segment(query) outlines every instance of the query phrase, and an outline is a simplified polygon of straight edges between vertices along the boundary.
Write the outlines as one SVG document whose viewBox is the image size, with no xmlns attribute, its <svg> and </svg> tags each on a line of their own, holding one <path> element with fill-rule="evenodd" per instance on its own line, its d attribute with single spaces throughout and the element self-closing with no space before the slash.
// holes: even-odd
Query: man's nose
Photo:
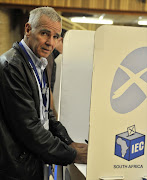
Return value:
<svg viewBox="0 0 147 180">
<path fill-rule="evenodd" d="M 54 38 L 55 37 L 51 36 L 49 37 L 48 37 L 46 41 L 46 45 L 50 46 L 54 46 L 55 42 Z"/>
</svg>

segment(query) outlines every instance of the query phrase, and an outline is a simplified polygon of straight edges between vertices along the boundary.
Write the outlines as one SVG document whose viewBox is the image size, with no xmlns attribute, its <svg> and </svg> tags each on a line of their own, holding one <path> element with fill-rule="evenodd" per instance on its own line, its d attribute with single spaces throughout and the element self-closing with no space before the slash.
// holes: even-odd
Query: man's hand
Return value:
<svg viewBox="0 0 147 180">
<path fill-rule="evenodd" d="M 69 145 L 77 151 L 77 155 L 74 162 L 76 163 L 83 164 L 87 164 L 87 155 L 88 145 L 83 143 L 76 143 L 74 142 Z"/>
</svg>

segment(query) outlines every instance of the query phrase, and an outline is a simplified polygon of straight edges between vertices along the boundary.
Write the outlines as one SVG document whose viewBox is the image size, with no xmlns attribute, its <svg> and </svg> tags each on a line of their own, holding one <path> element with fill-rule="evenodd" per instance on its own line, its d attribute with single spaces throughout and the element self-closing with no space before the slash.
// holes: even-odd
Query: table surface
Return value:
<svg viewBox="0 0 147 180">
<path fill-rule="evenodd" d="M 84 164 L 80 164 L 74 163 L 74 164 L 85 177 L 86 177 L 87 167 L 88 166 Z"/>
</svg>

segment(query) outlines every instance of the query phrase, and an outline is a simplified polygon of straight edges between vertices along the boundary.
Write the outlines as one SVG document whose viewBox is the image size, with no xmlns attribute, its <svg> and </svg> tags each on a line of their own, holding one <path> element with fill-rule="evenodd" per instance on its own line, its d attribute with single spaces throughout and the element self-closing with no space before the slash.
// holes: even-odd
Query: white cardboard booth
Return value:
<svg viewBox="0 0 147 180">
<path fill-rule="evenodd" d="M 96 30 L 95 37 L 94 60 L 93 66 L 92 89 L 91 97 L 90 118 L 89 149 L 88 148 L 87 180 L 106 179 L 140 180 L 147 175 L 147 155 L 146 140 L 145 136 L 147 135 L 147 29 L 145 28 L 126 27 L 114 26 L 103 26 Z"/>
<path fill-rule="evenodd" d="M 89 126 L 90 109 L 91 89 L 92 80 L 93 62 L 94 37 L 95 31 L 86 31 L 70 30 L 66 35 L 64 39 L 62 69 L 61 93 L 60 114 L 60 120 L 67 129 L 69 134 L 75 142 L 80 142 L 85 143 L 85 140 L 88 140 Z M 80 170 L 85 178 L 86 174 L 86 165 L 75 164 Z M 72 167 L 71 173 L 73 170 L 72 176 L 76 174 Z M 82 177 L 78 176 L 81 180 L 82 180 Z M 67 169 L 66 172 L 67 174 Z"/>
<path fill-rule="evenodd" d="M 140 180 L 147 177 L 147 143 L 146 139 L 147 131 L 147 28 L 126 27 L 106 25 L 98 28 L 96 32 L 92 31 L 80 31 L 74 30 L 68 31 L 64 39 L 63 54 L 62 69 L 60 103 L 60 110 L 59 119 L 64 125 L 75 142 L 84 142 L 86 138 L 88 141 L 88 161 L 87 165 L 79 165 L 75 164 L 73 173 L 72 172 L 73 167 L 68 167 L 68 178 L 64 177 L 65 180 L 71 179 L 74 180 L 97 180 L 101 179 L 106 180 Z M 73 177 L 75 173 L 78 177 Z"/>
</svg>

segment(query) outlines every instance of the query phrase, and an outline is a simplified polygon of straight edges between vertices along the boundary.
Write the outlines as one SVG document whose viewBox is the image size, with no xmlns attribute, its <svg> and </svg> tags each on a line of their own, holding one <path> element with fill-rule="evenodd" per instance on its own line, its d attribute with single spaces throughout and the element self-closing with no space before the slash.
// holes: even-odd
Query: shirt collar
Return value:
<svg viewBox="0 0 147 180">
<path fill-rule="evenodd" d="M 40 58 L 39 59 L 27 45 L 22 38 L 21 42 L 24 47 L 31 58 L 36 67 L 37 67 L 43 70 L 45 69 L 48 63 L 47 59 L 43 57 Z"/>
</svg>

